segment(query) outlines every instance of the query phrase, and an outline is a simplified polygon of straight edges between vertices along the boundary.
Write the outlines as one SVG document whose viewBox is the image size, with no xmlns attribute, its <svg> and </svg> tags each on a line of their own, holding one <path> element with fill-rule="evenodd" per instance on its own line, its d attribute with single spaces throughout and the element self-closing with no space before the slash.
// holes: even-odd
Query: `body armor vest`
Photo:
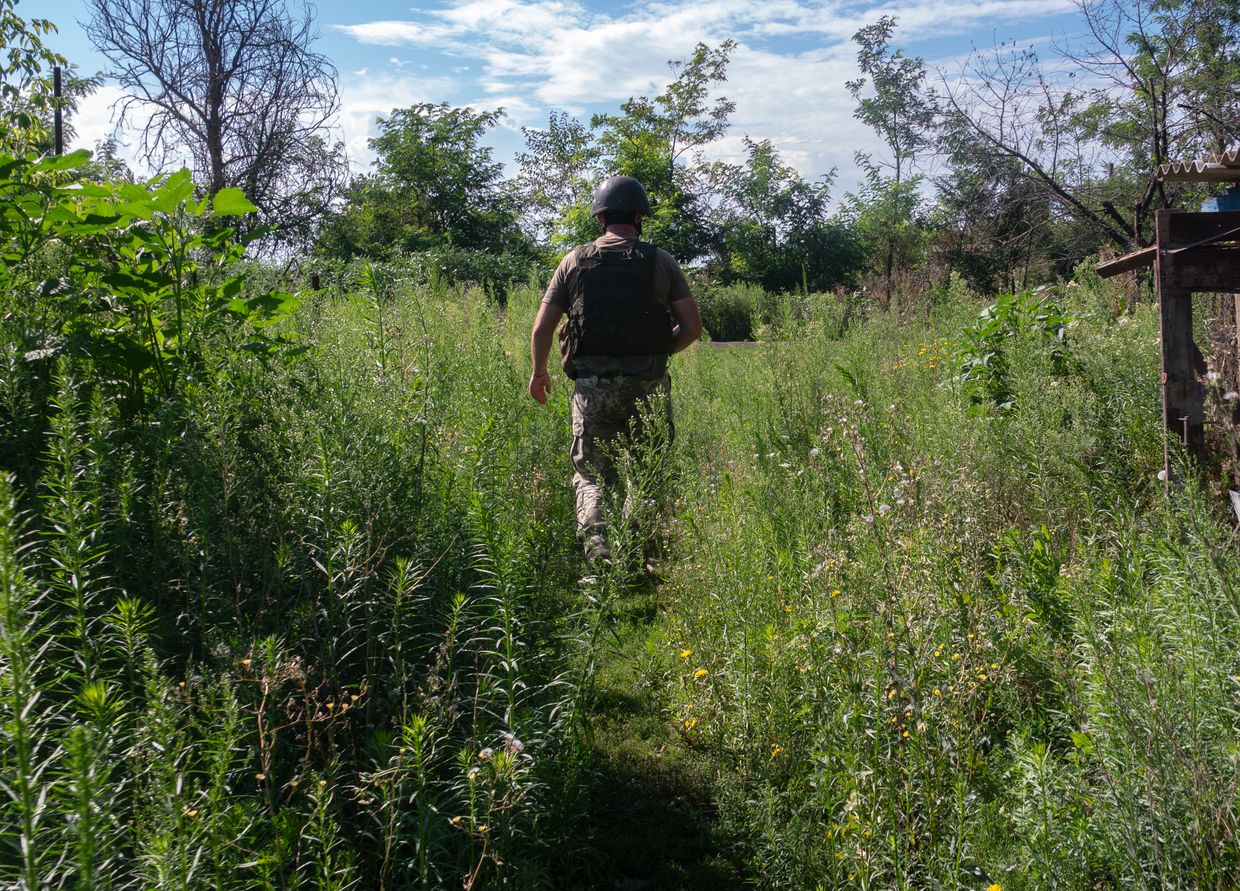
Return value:
<svg viewBox="0 0 1240 891">
<path fill-rule="evenodd" d="M 567 284 L 572 301 L 566 321 L 560 332 L 562 363 L 569 378 L 576 378 L 573 360 L 576 356 L 608 356 L 669 355 L 674 346 L 672 317 L 668 306 L 657 297 L 655 286 L 656 249 L 653 245 L 639 241 L 626 250 L 602 250 L 592 243 L 579 249 L 576 266 L 571 272 Z"/>
</svg>

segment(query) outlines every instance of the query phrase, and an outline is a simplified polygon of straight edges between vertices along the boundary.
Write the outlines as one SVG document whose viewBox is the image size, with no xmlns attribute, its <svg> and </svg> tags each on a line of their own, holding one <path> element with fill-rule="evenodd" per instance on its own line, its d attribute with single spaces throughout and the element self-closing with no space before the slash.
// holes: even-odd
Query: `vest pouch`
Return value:
<svg viewBox="0 0 1240 891">
<path fill-rule="evenodd" d="M 557 333 L 561 359 L 561 365 L 568 378 L 575 380 L 577 375 L 573 358 L 574 352 L 573 339 L 569 329 L 572 322 L 571 316 L 566 316 L 559 328 Z"/>
</svg>

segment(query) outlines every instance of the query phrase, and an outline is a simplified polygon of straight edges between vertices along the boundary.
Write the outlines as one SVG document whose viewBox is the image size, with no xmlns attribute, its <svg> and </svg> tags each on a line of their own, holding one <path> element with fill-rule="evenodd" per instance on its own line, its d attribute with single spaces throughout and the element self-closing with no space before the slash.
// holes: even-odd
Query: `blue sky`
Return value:
<svg viewBox="0 0 1240 891">
<path fill-rule="evenodd" d="M 881 151 L 874 135 L 851 117 L 854 103 L 843 84 L 857 75 L 852 33 L 886 13 L 898 18 L 895 45 L 950 74 L 973 46 L 987 48 L 1007 39 L 1026 45 L 1048 45 L 1052 38 L 1073 41 L 1079 26 L 1072 0 L 901 0 L 897 3 L 850 0 L 645 0 L 605 4 L 594 0 L 443 0 L 413 4 L 388 0 L 324 0 L 316 5 L 321 36 L 318 46 L 339 68 L 341 105 L 338 127 L 355 169 L 364 170 L 373 159 L 365 140 L 375 134 L 375 120 L 392 109 L 423 101 L 506 109 L 507 116 L 490 138 L 497 159 L 509 164 L 523 145 L 519 128 L 544 126 L 552 109 L 587 118 L 593 112 L 612 111 L 629 96 L 655 93 L 670 77 L 667 60 L 687 57 L 699 40 L 714 46 L 730 37 L 739 42 L 722 92 L 738 103 L 728 135 L 708 151 L 712 158 L 734 160 L 742 157 L 742 137 L 770 138 L 786 160 L 811 179 L 838 167 L 837 195 L 857 184 L 854 151 Z M 82 0 L 20 0 L 19 15 L 52 19 L 61 32 L 47 41 L 87 73 L 107 67 L 75 21 L 88 16 Z M 85 103 L 78 117 L 79 143 L 88 147 L 113 128 L 110 106 L 120 93 L 110 84 Z"/>
</svg>

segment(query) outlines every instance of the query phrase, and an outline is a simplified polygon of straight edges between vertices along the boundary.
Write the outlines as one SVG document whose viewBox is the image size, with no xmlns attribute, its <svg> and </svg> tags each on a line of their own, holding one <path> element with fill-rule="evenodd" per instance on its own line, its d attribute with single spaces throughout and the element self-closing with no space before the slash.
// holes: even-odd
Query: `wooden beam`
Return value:
<svg viewBox="0 0 1240 891">
<path fill-rule="evenodd" d="M 1166 213 L 1168 217 L 1166 240 L 1158 245 L 1162 249 L 1172 249 L 1187 246 L 1218 236 L 1230 230 L 1240 228 L 1240 211 L 1208 212 L 1158 211 L 1155 213 Z"/>
<path fill-rule="evenodd" d="M 1159 300 L 1160 311 L 1164 424 L 1185 446 L 1192 457 L 1199 460 L 1204 457 L 1204 389 L 1197 376 L 1194 360 L 1191 290 L 1184 287 L 1165 252 L 1165 246 L 1169 238 L 1173 213 L 1168 210 L 1157 210 L 1155 220 L 1158 251 L 1155 260 L 1155 277 Z M 1164 470 L 1169 481 L 1171 473 L 1169 443 L 1164 452 Z"/>
<path fill-rule="evenodd" d="M 1107 278 L 1136 269 L 1150 266 L 1154 264 L 1157 247 L 1151 246 L 1107 261 L 1098 265 L 1095 271 L 1103 278 Z"/>
<path fill-rule="evenodd" d="M 1210 292 L 1233 293 L 1240 290 L 1240 246 L 1209 246 L 1182 253 L 1171 254 L 1164 251 L 1164 272 L 1174 287 L 1194 292 Z"/>
</svg>

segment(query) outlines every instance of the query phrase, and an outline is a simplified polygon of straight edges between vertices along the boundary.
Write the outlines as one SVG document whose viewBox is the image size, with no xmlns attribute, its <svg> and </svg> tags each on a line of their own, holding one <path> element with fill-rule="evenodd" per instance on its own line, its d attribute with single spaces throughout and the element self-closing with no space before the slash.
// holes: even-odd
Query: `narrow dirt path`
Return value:
<svg viewBox="0 0 1240 891">
<path fill-rule="evenodd" d="M 595 887 L 609 891 L 695 889 L 722 891 L 747 887 L 715 826 L 715 811 L 710 798 L 710 764 L 701 754 L 685 748 L 665 713 L 658 681 L 643 669 L 648 643 L 660 615 L 658 587 L 649 583 L 619 597 L 614 612 L 615 632 L 599 672 L 594 724 L 598 768 L 590 794 L 593 842 L 600 854 L 600 879 Z"/>
</svg>

